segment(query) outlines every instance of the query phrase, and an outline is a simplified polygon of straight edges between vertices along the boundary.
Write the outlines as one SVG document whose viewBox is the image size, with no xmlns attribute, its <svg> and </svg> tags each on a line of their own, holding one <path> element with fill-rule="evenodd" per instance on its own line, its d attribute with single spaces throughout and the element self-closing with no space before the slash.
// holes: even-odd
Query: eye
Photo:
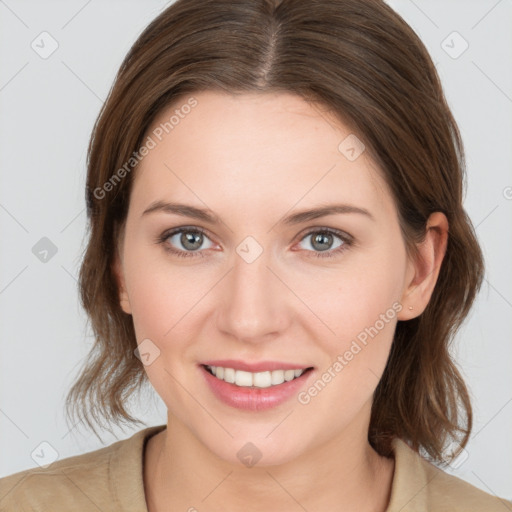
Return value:
<svg viewBox="0 0 512 512">
<path fill-rule="evenodd" d="M 162 244 L 167 252 L 180 257 L 204 257 L 204 249 L 212 248 L 213 243 L 208 247 L 202 247 L 205 240 L 210 240 L 203 229 L 196 227 L 180 227 L 165 232 L 157 238 L 156 243 Z M 340 231 L 329 228 L 316 228 L 305 235 L 301 240 L 301 242 L 311 237 L 311 241 L 308 245 L 314 249 L 312 250 L 306 248 L 307 252 L 311 252 L 311 256 L 320 258 L 333 257 L 343 252 L 353 244 L 353 238 L 349 235 Z M 338 244 L 333 246 L 334 239 L 338 239 Z"/>
<path fill-rule="evenodd" d="M 316 228 L 305 235 L 301 241 L 311 238 L 311 240 L 308 245 L 313 247 L 313 251 L 307 251 L 312 253 L 312 257 L 318 257 L 322 258 L 329 257 L 333 257 L 343 252 L 354 243 L 351 236 L 340 231 L 329 228 Z M 339 244 L 333 246 L 333 242 L 336 238 L 339 240 Z"/>
<path fill-rule="evenodd" d="M 180 257 L 189 257 L 198 256 L 203 257 L 204 255 L 201 250 L 201 246 L 203 245 L 205 239 L 209 239 L 201 228 L 192 228 L 182 227 L 165 232 L 157 239 L 157 243 L 161 243 L 167 251 Z M 178 249 L 174 249 L 173 246 L 178 247 Z M 206 247 L 207 249 L 212 247 Z"/>
</svg>

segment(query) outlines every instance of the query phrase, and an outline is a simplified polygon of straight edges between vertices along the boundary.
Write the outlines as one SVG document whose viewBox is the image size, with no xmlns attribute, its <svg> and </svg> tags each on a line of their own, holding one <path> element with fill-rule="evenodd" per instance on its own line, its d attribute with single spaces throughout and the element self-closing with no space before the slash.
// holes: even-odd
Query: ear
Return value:
<svg viewBox="0 0 512 512">
<path fill-rule="evenodd" d="M 128 294 L 126 288 L 125 281 L 123 264 L 122 259 L 120 256 L 120 250 L 122 250 L 122 243 L 119 243 L 116 248 L 114 258 L 112 265 L 112 270 L 117 286 L 119 298 L 120 305 L 124 312 L 128 314 L 132 314 L 132 312 Z"/>
<path fill-rule="evenodd" d="M 401 301 L 403 308 L 397 316 L 398 320 L 408 320 L 417 317 L 426 309 L 436 284 L 444 256 L 446 252 L 449 226 L 446 216 L 441 212 L 433 212 L 427 222 L 425 240 L 417 245 L 419 255 L 414 261 L 410 261 L 406 284 Z"/>
</svg>

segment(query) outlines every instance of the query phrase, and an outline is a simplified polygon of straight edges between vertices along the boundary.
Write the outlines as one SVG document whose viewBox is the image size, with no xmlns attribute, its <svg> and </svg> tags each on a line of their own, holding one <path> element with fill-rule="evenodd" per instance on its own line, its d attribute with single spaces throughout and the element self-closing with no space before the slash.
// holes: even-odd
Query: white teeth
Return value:
<svg viewBox="0 0 512 512">
<path fill-rule="evenodd" d="M 253 377 L 251 373 L 250 372 L 242 371 L 241 372 L 240 370 L 235 372 L 235 384 L 238 386 L 252 386 L 253 382 Z"/>
<path fill-rule="evenodd" d="M 224 373 L 223 380 L 229 383 L 235 383 L 235 370 L 231 368 L 224 368 Z M 219 368 L 217 366 L 217 372 Z"/>
<path fill-rule="evenodd" d="M 284 378 L 286 381 L 290 381 L 294 379 L 295 378 L 295 374 L 294 370 L 286 370 L 284 373 Z"/>
<path fill-rule="evenodd" d="M 285 379 L 284 378 L 284 371 L 280 370 L 276 370 L 271 372 L 271 384 L 273 385 L 277 385 L 283 383 Z"/>
<path fill-rule="evenodd" d="M 257 387 L 263 388 L 270 387 L 272 384 L 271 373 L 270 371 L 267 371 L 263 372 L 259 372 L 254 374 L 252 378 L 253 378 L 253 385 Z"/>
<path fill-rule="evenodd" d="M 235 384 L 241 387 L 253 387 L 266 388 L 272 386 L 281 384 L 286 381 L 287 382 L 299 377 L 304 373 L 305 369 L 267 371 L 254 373 L 240 370 L 235 370 L 231 368 L 227 368 L 211 366 L 207 366 L 217 378 L 226 382 Z"/>
</svg>

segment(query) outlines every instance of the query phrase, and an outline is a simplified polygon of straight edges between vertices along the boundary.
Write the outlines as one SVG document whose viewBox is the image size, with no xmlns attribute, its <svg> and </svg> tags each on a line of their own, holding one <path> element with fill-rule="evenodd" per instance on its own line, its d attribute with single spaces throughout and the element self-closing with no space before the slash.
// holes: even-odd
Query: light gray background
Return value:
<svg viewBox="0 0 512 512">
<path fill-rule="evenodd" d="M 84 245 L 85 221 L 84 185 L 86 148 L 93 124 L 125 54 L 145 26 L 167 6 L 165 0 L 82 1 L 44 1 L 0 0 L 0 318 L 0 477 L 37 465 L 30 454 L 46 440 L 62 458 L 103 447 L 94 435 L 78 428 L 69 431 L 63 416 L 63 399 L 91 344 L 91 333 L 85 331 L 85 318 L 78 301 L 76 278 Z M 468 184 L 465 206 L 477 230 L 487 262 L 486 279 L 472 314 L 457 337 L 454 350 L 473 397 L 475 426 L 466 454 L 448 471 L 492 494 L 512 499 L 512 325 L 512 225 L 512 2 L 508 0 L 388 0 L 425 42 L 436 64 L 465 143 L 468 166 Z M 166 422 L 165 406 L 152 390 L 131 411 L 149 426 Z M 41 40 L 43 30 L 58 42 L 58 49 L 45 60 L 30 45 Z M 31 250 L 42 237 L 50 238 L 58 252 L 43 263 Z M 119 439 L 131 436 L 138 428 L 115 431 Z M 105 445 L 118 440 L 105 432 Z M 452 58 L 464 48 L 464 40 L 470 45 L 458 58 Z"/>
</svg>

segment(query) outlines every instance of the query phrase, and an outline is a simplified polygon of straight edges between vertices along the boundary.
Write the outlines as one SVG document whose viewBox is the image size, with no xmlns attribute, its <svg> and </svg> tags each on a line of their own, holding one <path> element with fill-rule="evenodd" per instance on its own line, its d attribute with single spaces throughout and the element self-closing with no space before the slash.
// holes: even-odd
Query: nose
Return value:
<svg viewBox="0 0 512 512">
<path fill-rule="evenodd" d="M 292 316 L 290 310 L 290 295 L 293 295 L 278 276 L 279 272 L 273 267 L 269 252 L 263 251 L 261 255 L 251 262 L 238 254 L 235 254 L 232 268 L 218 289 L 217 306 L 217 328 L 224 334 L 237 340 L 252 343 L 259 343 L 279 336 L 287 327 Z"/>
</svg>

